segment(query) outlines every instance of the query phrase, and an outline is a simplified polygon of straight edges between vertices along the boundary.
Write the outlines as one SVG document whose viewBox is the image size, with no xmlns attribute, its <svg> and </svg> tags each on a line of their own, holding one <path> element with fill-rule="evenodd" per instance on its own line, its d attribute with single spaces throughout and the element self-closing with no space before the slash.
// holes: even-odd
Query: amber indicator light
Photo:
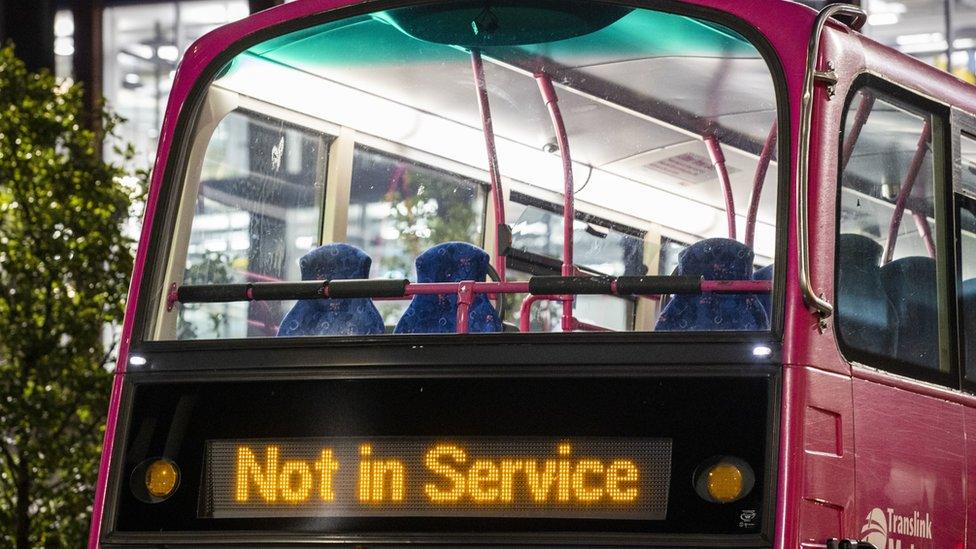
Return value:
<svg viewBox="0 0 976 549">
<path fill-rule="evenodd" d="M 696 471 L 694 481 L 695 488 L 700 497 L 708 501 L 721 504 L 730 503 L 741 499 L 750 493 L 755 483 L 755 475 L 750 466 L 743 460 L 729 456 L 718 456 L 705 461 Z"/>
</svg>

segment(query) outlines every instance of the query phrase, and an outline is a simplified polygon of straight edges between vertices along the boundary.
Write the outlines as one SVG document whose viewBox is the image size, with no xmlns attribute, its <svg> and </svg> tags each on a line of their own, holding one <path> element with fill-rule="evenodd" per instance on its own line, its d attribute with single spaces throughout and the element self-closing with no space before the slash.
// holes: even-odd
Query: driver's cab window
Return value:
<svg viewBox="0 0 976 549">
<path fill-rule="evenodd" d="M 150 337 L 167 340 L 404 334 L 599 331 L 619 332 L 768 331 L 780 315 L 771 299 L 778 234 L 781 134 L 787 126 L 777 110 L 777 86 L 768 61 L 751 39 L 727 25 L 695 16 L 575 0 L 563 2 L 501 1 L 473 11 L 467 3 L 386 10 L 320 24 L 267 39 L 241 52 L 218 72 L 204 97 L 174 184 L 180 189 L 172 239 L 156 282 L 159 304 Z M 602 295 L 571 288 L 552 294 L 532 290 L 541 278 L 567 275 L 612 281 Z M 655 294 L 619 288 L 651 288 L 646 277 L 661 277 Z M 569 234 L 564 231 L 566 203 L 571 207 Z M 462 297 L 460 283 L 479 283 Z M 472 31 L 473 18 L 487 25 Z"/>
</svg>

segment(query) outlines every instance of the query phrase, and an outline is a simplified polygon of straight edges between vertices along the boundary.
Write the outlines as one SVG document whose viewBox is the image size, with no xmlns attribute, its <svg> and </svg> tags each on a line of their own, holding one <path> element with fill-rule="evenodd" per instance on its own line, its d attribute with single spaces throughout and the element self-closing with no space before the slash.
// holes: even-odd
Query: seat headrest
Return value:
<svg viewBox="0 0 976 549">
<path fill-rule="evenodd" d="M 853 233 L 844 233 L 839 235 L 838 246 L 845 263 L 848 262 L 869 263 L 878 266 L 883 252 L 883 247 L 876 241 L 866 236 Z"/>
<path fill-rule="evenodd" d="M 725 238 L 713 238 L 700 241 L 688 247 L 679 254 L 677 270 L 677 275 L 694 276 L 700 276 L 708 280 L 746 280 L 751 279 L 754 255 L 753 251 L 747 246 L 737 241 Z"/>
<path fill-rule="evenodd" d="M 431 282 L 457 282 L 465 280 L 472 280 L 481 281 L 485 279 L 489 260 L 488 254 L 476 246 L 462 242 L 447 242 L 432 247 L 418 256 L 416 262 L 418 282 L 424 283 Z"/>
<path fill-rule="evenodd" d="M 303 280 L 328 280 L 351 279 L 363 279 L 368 278 L 371 264 L 371 259 L 365 252 L 354 246 L 342 243 L 334 243 L 321 246 L 310 251 L 301 258 L 299 262 Z"/>
</svg>

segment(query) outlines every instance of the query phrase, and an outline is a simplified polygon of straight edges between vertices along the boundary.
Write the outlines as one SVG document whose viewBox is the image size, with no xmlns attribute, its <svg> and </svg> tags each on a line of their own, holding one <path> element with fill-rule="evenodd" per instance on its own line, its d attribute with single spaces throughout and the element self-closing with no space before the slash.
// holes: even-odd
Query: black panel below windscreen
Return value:
<svg viewBox="0 0 976 549">
<path fill-rule="evenodd" d="M 490 533 L 651 533 L 757 535 L 763 528 L 763 495 L 770 493 L 766 472 L 773 418 L 769 417 L 774 378 L 763 376 L 697 376 L 570 378 L 455 378 L 287 380 L 249 382 L 148 383 L 135 385 L 118 490 L 115 532 L 237 531 L 325 534 Z M 667 438 L 673 441 L 666 520 L 638 520 L 459 517 L 200 518 L 200 492 L 204 471 L 205 448 L 207 440 L 330 437 L 580 437 Z M 745 499 L 725 505 L 706 502 L 695 493 L 692 478 L 697 466 L 715 455 L 733 455 L 746 461 L 756 472 L 756 486 Z M 128 478 L 135 467 L 148 458 L 165 455 L 180 466 L 182 482 L 175 495 L 162 503 L 146 504 L 133 497 Z M 751 523 L 742 524 L 742 515 L 755 517 Z"/>
</svg>

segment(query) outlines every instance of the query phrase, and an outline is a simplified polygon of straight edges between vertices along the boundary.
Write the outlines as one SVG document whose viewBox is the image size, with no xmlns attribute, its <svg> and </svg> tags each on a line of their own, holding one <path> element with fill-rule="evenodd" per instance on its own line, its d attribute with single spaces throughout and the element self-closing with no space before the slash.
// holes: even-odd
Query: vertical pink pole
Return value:
<svg viewBox="0 0 976 549">
<path fill-rule="evenodd" d="M 866 123 L 874 104 L 875 96 L 870 91 L 862 90 L 862 97 L 857 109 L 851 128 L 848 132 L 843 145 L 842 157 L 841 174 L 845 170 L 852 154 L 860 133 Z"/>
<path fill-rule="evenodd" d="M 456 333 L 468 333 L 469 329 L 469 314 L 470 306 L 473 302 L 474 298 L 474 281 L 464 281 L 459 284 L 457 296 L 458 300 L 456 312 Z"/>
<path fill-rule="evenodd" d="M 920 234 L 922 237 L 930 258 L 936 258 L 936 249 L 930 227 L 927 220 L 924 215 L 913 211 L 912 215 Z"/>
<path fill-rule="evenodd" d="M 563 235 L 563 259 L 561 272 L 562 276 L 573 276 L 575 270 L 573 259 L 573 226 L 575 217 L 574 200 L 574 186 L 571 155 L 569 145 L 568 136 L 558 104 L 558 98 L 550 77 L 546 74 L 539 72 L 535 76 L 541 93 L 544 99 L 555 129 L 562 162 L 564 182 Z M 563 331 L 572 331 L 574 324 L 572 313 L 573 296 L 563 296 L 562 327 Z"/>
<path fill-rule="evenodd" d="M 747 219 L 745 231 L 744 242 L 749 248 L 753 248 L 758 211 L 764 182 L 775 146 L 777 137 L 778 125 L 774 120 L 767 137 L 760 155 L 753 182 L 753 189 L 747 214 Z"/>
<path fill-rule="evenodd" d="M 927 119 L 924 124 L 917 145 L 915 153 L 896 200 L 895 209 L 889 227 L 884 257 L 882 264 L 888 263 L 892 260 L 902 217 L 905 209 L 907 201 L 911 194 L 925 158 L 928 142 L 931 136 L 931 122 Z"/>
<path fill-rule="evenodd" d="M 471 49 L 471 58 L 477 92 L 488 161 L 489 175 L 491 186 L 491 192 L 496 224 L 496 270 L 501 281 L 506 281 L 506 258 L 503 253 L 503 244 L 508 245 L 501 241 L 501 233 L 497 229 L 506 223 L 504 207 L 504 198 L 501 186 L 501 179 L 490 107 L 486 84 L 483 61 L 479 50 Z"/>
<path fill-rule="evenodd" d="M 721 183 L 725 199 L 729 239 L 736 239 L 736 228 L 734 198 L 732 192 L 731 183 L 725 163 L 725 159 L 721 149 L 721 145 L 713 133 L 707 133 L 703 138 L 711 160 Z"/>
</svg>

